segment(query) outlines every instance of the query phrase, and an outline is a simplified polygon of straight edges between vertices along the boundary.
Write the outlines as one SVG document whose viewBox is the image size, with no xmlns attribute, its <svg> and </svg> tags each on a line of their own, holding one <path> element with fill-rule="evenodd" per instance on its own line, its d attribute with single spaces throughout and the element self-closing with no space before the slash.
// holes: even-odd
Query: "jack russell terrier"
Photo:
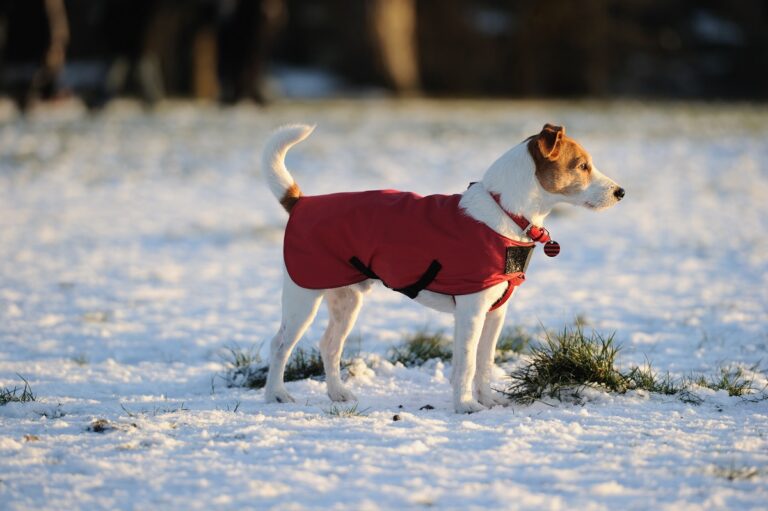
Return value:
<svg viewBox="0 0 768 511">
<path fill-rule="evenodd" d="M 624 197 L 624 189 L 596 169 L 590 155 L 560 127 L 546 124 L 542 131 L 509 150 L 488 169 L 480 182 L 474 183 L 462 194 L 420 196 L 412 193 L 387 190 L 304 196 L 284 164 L 285 154 L 294 145 L 308 137 L 314 128 L 300 124 L 281 128 L 268 139 L 263 155 L 263 166 L 268 186 L 289 214 L 284 243 L 284 275 L 281 327 L 271 342 L 269 368 L 265 391 L 266 402 L 294 402 L 284 386 L 284 371 L 291 352 L 315 316 L 323 296 L 329 309 L 329 323 L 319 345 L 326 375 L 328 396 L 334 401 L 348 401 L 357 399 L 341 381 L 340 361 L 344 343 L 355 322 L 365 294 L 376 280 L 428 307 L 454 315 L 453 370 L 453 403 L 457 413 L 471 413 L 506 402 L 490 388 L 496 343 L 505 318 L 507 300 L 525 278 L 525 272 L 536 242 L 544 243 L 544 253 L 554 257 L 560 249 L 541 225 L 555 204 L 565 202 L 597 210 L 612 206 Z"/>
</svg>

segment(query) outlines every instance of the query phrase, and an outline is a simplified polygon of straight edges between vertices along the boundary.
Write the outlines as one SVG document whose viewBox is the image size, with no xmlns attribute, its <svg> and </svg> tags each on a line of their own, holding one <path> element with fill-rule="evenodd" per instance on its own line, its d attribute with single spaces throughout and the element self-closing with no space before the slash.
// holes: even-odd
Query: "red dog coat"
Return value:
<svg viewBox="0 0 768 511">
<path fill-rule="evenodd" d="M 369 278 L 379 278 L 386 285 L 413 298 L 422 289 L 449 295 L 460 295 L 474 293 L 503 282 L 509 282 L 506 292 L 493 306 L 491 311 L 506 302 L 515 288 L 523 282 L 528 261 L 534 244 L 515 241 L 502 236 L 484 224 L 469 217 L 459 206 L 461 195 L 431 195 L 423 197 L 413 193 L 389 190 L 302 196 L 293 207 L 285 232 L 284 257 L 288 273 L 295 283 L 305 288 L 314 289 L 336 288 L 361 282 Z"/>
</svg>

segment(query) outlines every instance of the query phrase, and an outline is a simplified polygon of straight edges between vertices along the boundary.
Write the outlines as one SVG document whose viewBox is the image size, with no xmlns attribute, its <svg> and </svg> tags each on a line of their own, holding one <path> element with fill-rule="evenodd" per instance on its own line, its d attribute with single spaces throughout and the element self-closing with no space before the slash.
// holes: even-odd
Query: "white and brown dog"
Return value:
<svg viewBox="0 0 768 511">
<path fill-rule="evenodd" d="M 269 371 L 264 394 L 268 402 L 289 402 L 294 400 L 284 387 L 283 372 L 292 350 L 314 318 L 323 296 L 327 299 L 330 321 L 320 343 L 329 397 L 334 401 L 356 400 L 341 381 L 340 360 L 344 343 L 357 317 L 363 297 L 376 279 L 433 309 L 454 314 L 455 327 L 453 351 L 453 401 L 456 412 L 472 413 L 505 401 L 490 388 L 496 343 L 505 318 L 506 302 L 515 287 L 522 282 L 534 242 L 547 242 L 546 255 L 556 255 L 559 249 L 540 225 L 555 204 L 563 202 L 600 210 L 616 204 L 624 195 L 624 190 L 594 167 L 591 156 L 560 127 L 546 124 L 542 131 L 509 150 L 487 170 L 481 181 L 470 186 L 463 194 L 422 196 L 389 190 L 304 196 L 283 163 L 288 149 L 308 136 L 314 128 L 302 125 L 284 127 L 271 135 L 263 154 L 263 166 L 268 185 L 290 216 L 286 231 L 284 251 L 285 272 L 282 301 L 282 323 L 271 343 Z"/>
</svg>

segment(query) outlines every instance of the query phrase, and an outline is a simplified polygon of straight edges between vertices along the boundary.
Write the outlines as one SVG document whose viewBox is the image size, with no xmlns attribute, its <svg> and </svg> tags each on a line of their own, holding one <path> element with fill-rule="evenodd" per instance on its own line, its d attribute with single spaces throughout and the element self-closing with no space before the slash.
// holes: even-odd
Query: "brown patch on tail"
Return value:
<svg viewBox="0 0 768 511">
<path fill-rule="evenodd" d="M 302 196 L 302 192 L 296 183 L 293 183 L 285 192 L 280 200 L 280 203 L 289 214 L 298 200 Z"/>
</svg>

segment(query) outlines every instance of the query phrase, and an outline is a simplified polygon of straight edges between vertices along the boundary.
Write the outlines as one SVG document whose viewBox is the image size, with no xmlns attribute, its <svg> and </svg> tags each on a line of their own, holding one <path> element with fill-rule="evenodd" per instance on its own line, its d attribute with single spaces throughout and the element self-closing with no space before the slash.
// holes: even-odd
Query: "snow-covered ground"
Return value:
<svg viewBox="0 0 768 511">
<path fill-rule="evenodd" d="M 215 109 L 176 103 L 149 114 L 130 104 L 115 104 L 93 118 L 74 108 L 58 108 L 20 120 L 4 107 L 0 124 L 0 389 L 29 381 L 38 401 L 0 406 L 0 509 L 403 509 L 429 507 L 452 509 L 764 509 L 768 500 L 768 400 L 754 402 L 704 390 L 701 406 L 639 392 L 613 396 L 591 391 L 584 405 L 551 402 L 494 409 L 464 417 L 451 413 L 448 367 L 434 362 L 412 370 L 375 358 L 421 327 L 449 332 L 450 317 L 430 312 L 380 287 L 370 295 L 348 345 L 366 357 L 371 369 L 349 379 L 363 416 L 332 417 L 322 381 L 288 383 L 297 404 L 264 405 L 263 392 L 227 388 L 219 377 L 226 346 L 254 347 L 271 337 L 279 322 L 281 235 L 286 216 L 262 183 L 257 163 L 261 145 L 270 129 L 293 120 L 319 124 L 315 134 L 290 154 L 287 162 L 307 194 L 389 187 L 425 193 L 459 193 L 507 148 L 539 130 L 544 122 L 562 123 L 593 155 L 598 166 L 628 189 L 625 201 L 602 214 L 565 207 L 551 216 L 547 226 L 564 248 L 556 260 L 537 254 L 510 307 L 507 324 L 558 329 L 581 314 L 600 333 L 616 332 L 622 368 L 650 359 L 657 370 L 679 376 L 735 364 L 752 370 L 757 388 L 766 384 L 768 333 L 768 115 L 766 107 L 622 103 L 374 101 L 295 103 L 266 108 Z M 302 343 L 313 346 L 323 330 L 324 310 Z M 107 419 L 113 428 L 101 433 L 88 430 L 94 419 Z"/>
</svg>

